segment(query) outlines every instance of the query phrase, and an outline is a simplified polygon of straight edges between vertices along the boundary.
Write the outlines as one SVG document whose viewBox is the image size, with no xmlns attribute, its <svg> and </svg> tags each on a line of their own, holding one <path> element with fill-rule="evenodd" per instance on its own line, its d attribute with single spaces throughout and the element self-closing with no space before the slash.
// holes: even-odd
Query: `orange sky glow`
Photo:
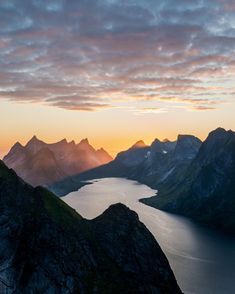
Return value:
<svg viewBox="0 0 235 294">
<path fill-rule="evenodd" d="M 47 142 L 54 142 L 65 138 L 78 142 L 83 138 L 88 138 L 91 144 L 97 148 L 104 147 L 113 157 L 119 151 L 127 148 L 140 138 L 149 144 L 156 138 L 175 140 L 178 134 L 192 134 L 204 139 L 210 131 L 216 128 L 235 129 L 235 5 L 229 0 L 188 1 L 182 0 L 145 0 L 119 1 L 115 0 L 91 1 L 82 0 L 78 1 L 53 0 L 31 1 L 1 0 L 0 5 L 0 155 L 2 157 L 17 140 L 24 144 L 34 135 Z"/>
<path fill-rule="evenodd" d="M 24 144 L 34 135 L 48 143 L 55 142 L 65 138 L 69 141 L 74 140 L 77 142 L 84 138 L 88 138 L 91 144 L 96 148 L 104 147 L 113 157 L 118 152 L 128 148 L 138 140 L 143 139 L 146 144 L 150 144 L 155 138 L 175 140 L 178 134 L 193 134 L 203 139 L 207 136 L 208 132 L 219 126 L 229 129 L 235 129 L 234 104 L 227 105 L 219 110 L 215 111 L 188 111 L 181 108 L 177 108 L 161 113 L 146 113 L 142 114 L 133 112 L 125 109 L 117 109 L 101 110 L 97 112 L 83 112 L 59 109 L 53 107 L 43 106 L 35 104 L 19 104 L 10 102 L 0 102 L 0 114 L 1 118 L 0 131 L 1 136 L 0 147 L 0 151 L 1 157 L 6 154 L 10 147 L 17 141 Z"/>
</svg>

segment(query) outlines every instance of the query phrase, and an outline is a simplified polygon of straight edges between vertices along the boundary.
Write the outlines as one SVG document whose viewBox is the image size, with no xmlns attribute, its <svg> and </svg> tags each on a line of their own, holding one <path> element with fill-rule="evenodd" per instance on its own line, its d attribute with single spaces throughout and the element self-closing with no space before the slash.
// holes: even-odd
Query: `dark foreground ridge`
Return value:
<svg viewBox="0 0 235 294">
<path fill-rule="evenodd" d="M 0 252 L 0 287 L 1 293 L 148 293 L 170 293 L 174 294 L 181 293 L 169 264 L 163 252 L 152 235 L 139 220 L 137 214 L 121 204 L 113 205 L 100 216 L 91 221 L 85 220 L 56 196 L 41 187 L 33 188 L 20 179 L 13 171 L 8 169 L 0 160 L 0 233 L 1 237 Z"/>
</svg>

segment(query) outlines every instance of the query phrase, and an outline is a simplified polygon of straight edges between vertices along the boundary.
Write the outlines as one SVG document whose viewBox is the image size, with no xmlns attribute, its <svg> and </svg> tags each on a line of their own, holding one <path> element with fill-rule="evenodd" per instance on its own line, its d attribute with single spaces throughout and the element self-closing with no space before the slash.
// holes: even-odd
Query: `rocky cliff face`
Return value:
<svg viewBox="0 0 235 294">
<path fill-rule="evenodd" d="M 197 155 L 187 169 L 183 177 L 176 178 L 174 185 L 162 185 L 159 190 L 159 196 L 143 200 L 145 203 L 158 208 L 172 212 L 179 213 L 215 226 L 223 230 L 235 233 L 235 133 L 231 131 L 226 131 L 220 128 L 210 133 L 202 145 Z"/>
<path fill-rule="evenodd" d="M 95 150 L 89 143 L 87 139 L 82 140 L 82 141 L 76 145 L 74 141 L 68 143 L 65 139 L 59 142 L 51 144 L 47 144 L 34 136 L 24 147 L 19 143 L 15 144 L 7 155 L 3 159 L 7 166 L 14 169 L 20 177 L 22 177 L 25 181 L 34 186 L 41 185 L 46 186 L 63 179 L 69 176 L 77 174 L 98 166 L 108 163 L 112 160 L 111 156 L 103 149 Z"/>
<path fill-rule="evenodd" d="M 174 294 L 181 293 L 167 260 L 156 241 L 143 224 L 139 222 L 137 215 L 121 204 L 114 205 L 96 219 L 89 221 L 84 219 L 58 198 L 43 188 L 33 188 L 20 179 L 15 173 L 0 162 L 0 236 L 1 240 L 0 249 L 0 287 L 1 293 L 144 293 L 170 293 Z"/>
<path fill-rule="evenodd" d="M 172 183 L 178 174 L 183 174 L 185 170 L 196 155 L 201 145 L 201 141 L 197 138 L 193 136 L 189 135 L 178 135 L 177 141 L 173 142 L 165 141 L 162 142 L 157 140 L 151 146 L 149 151 L 147 155 L 146 161 L 135 170 L 132 175 L 131 178 L 135 179 L 152 187 L 157 188 L 164 183 Z"/>
<path fill-rule="evenodd" d="M 64 181 L 61 181 L 50 187 L 55 193 L 61 196 L 79 188 L 84 180 L 95 179 L 93 178 L 116 177 L 124 177 L 136 180 L 146 184 L 154 188 L 157 188 L 164 183 L 173 183 L 176 178 L 178 179 L 178 174 L 182 175 L 190 163 L 196 155 L 201 145 L 201 141 L 197 137 L 186 135 L 179 135 L 177 141 L 171 142 L 167 140 L 161 141 L 157 139 L 150 146 L 146 146 L 142 141 L 138 142 L 126 151 L 120 152 L 114 160 L 107 164 L 91 170 L 80 175 L 65 179 Z"/>
</svg>

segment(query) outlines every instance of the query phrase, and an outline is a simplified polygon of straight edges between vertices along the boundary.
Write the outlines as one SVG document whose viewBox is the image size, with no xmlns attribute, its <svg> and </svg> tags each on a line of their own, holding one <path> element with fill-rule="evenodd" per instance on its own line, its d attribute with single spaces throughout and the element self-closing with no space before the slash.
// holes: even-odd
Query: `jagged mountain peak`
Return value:
<svg viewBox="0 0 235 294">
<path fill-rule="evenodd" d="M 96 151 L 89 143 L 88 139 L 83 139 L 78 145 L 73 141 L 69 142 L 65 139 L 54 143 L 46 143 L 40 140 L 34 135 L 25 146 L 23 146 L 17 143 L 4 158 L 4 161 L 8 167 L 13 168 L 17 173 L 20 176 L 27 182 L 33 185 L 46 185 L 62 179 L 67 176 L 73 175 L 109 162 L 113 159 L 105 150 Z"/>
<path fill-rule="evenodd" d="M 178 174 L 172 183 L 163 184 L 157 197 L 144 201 L 157 208 L 181 214 L 221 229 L 227 232 L 235 234 L 235 220 L 234 216 L 235 206 L 234 198 L 235 184 L 235 132 L 221 128 L 217 128 L 208 135 L 207 139 L 203 142 L 183 174 Z M 181 150 L 181 156 L 188 154 L 190 157 L 190 152 L 193 148 L 188 149 L 186 143 Z"/>
<path fill-rule="evenodd" d="M 210 144 L 212 144 L 216 142 L 219 144 L 223 144 L 224 141 L 229 139 L 231 137 L 235 136 L 235 132 L 234 132 L 231 130 L 226 131 L 226 130 L 222 128 L 218 128 L 211 132 L 210 132 L 206 140 L 205 139 L 205 143 Z"/>
<path fill-rule="evenodd" d="M 198 138 L 192 135 L 185 135 L 180 134 L 178 137 L 175 148 L 174 153 L 176 158 L 189 159 L 191 159 L 195 157 L 202 143 L 202 141 Z"/>
<path fill-rule="evenodd" d="M 82 150 L 86 150 L 89 151 L 87 150 L 94 152 L 95 152 L 95 150 L 91 144 L 90 144 L 88 139 L 86 138 L 84 139 L 83 139 L 77 144 L 77 148 Z"/>
<path fill-rule="evenodd" d="M 152 152 L 157 153 L 155 152 L 165 153 L 165 154 L 174 149 L 176 142 L 172 142 L 166 139 L 163 141 L 158 140 L 160 139 L 155 139 L 151 145 L 150 147 L 151 151 Z"/>
<path fill-rule="evenodd" d="M 19 142 L 17 142 L 12 146 L 11 151 L 16 151 L 16 150 L 24 148 L 22 144 Z"/>
<path fill-rule="evenodd" d="M 102 147 L 98 149 L 97 150 L 97 151 L 104 152 L 106 152 L 104 148 Z"/>
<path fill-rule="evenodd" d="M 231 135 L 234 134 L 235 134 L 232 130 L 226 130 L 223 128 L 220 127 L 210 132 L 208 136 L 208 140 L 210 138 L 217 138 L 215 139 L 219 138 L 217 139 L 221 138 L 221 139 Z"/>
<path fill-rule="evenodd" d="M 33 136 L 28 142 L 25 146 L 25 149 L 32 154 L 34 154 L 38 152 L 44 145 L 45 145 L 47 144 L 37 138 L 36 136 Z"/>
<path fill-rule="evenodd" d="M 178 142 L 180 140 L 198 140 L 196 141 L 200 140 L 200 139 L 193 135 L 187 134 L 179 134 L 177 138 Z"/>
<path fill-rule="evenodd" d="M 106 150 L 102 147 L 96 150 L 98 153 L 102 153 L 107 154 L 110 156 Z"/>
<path fill-rule="evenodd" d="M 162 142 L 157 138 L 155 138 L 151 145 L 157 144 Z"/>
<path fill-rule="evenodd" d="M 35 135 L 27 142 L 26 147 L 33 145 L 42 144 L 43 143 L 44 145 L 44 142 L 43 141 L 38 139 L 36 135 Z"/>
<path fill-rule="evenodd" d="M 40 141 L 35 134 L 29 141 L 28 143 L 31 142 L 35 142 Z"/>
<path fill-rule="evenodd" d="M 108 152 L 103 148 L 99 148 L 101 149 L 96 150 L 96 154 L 101 161 L 109 162 L 113 160 L 112 156 L 110 156 Z"/>
<path fill-rule="evenodd" d="M 32 135 L 34 136 L 30 139 L 33 140 L 38 140 L 37 136 L 36 135 Z"/>
<path fill-rule="evenodd" d="M 18 141 L 12 146 L 15 147 L 23 147 L 23 145 L 19 142 Z"/>
<path fill-rule="evenodd" d="M 81 140 L 79 144 L 90 144 L 88 138 L 85 138 Z"/>
<path fill-rule="evenodd" d="M 132 145 L 130 149 L 134 149 L 147 147 L 147 146 L 143 140 L 141 140 L 137 141 L 134 145 Z"/>
<path fill-rule="evenodd" d="M 88 138 L 85 138 L 81 140 L 77 145 L 77 147 L 91 147 L 91 143 L 90 145 Z"/>
<path fill-rule="evenodd" d="M 228 145 L 233 146 L 230 148 L 234 148 L 235 137 L 235 133 L 231 130 L 226 131 L 226 130 L 222 128 L 218 128 L 209 133 L 209 134 L 205 141 L 203 143 L 201 147 L 197 157 L 198 161 L 202 162 L 203 161 L 207 161 L 210 157 L 210 159 L 214 157 L 218 156 L 218 152 L 224 151 L 227 146 Z"/>
<path fill-rule="evenodd" d="M 68 142 L 66 138 L 63 139 L 57 143 L 68 144 Z"/>
<path fill-rule="evenodd" d="M 177 143 L 176 147 L 182 145 L 192 145 L 190 146 L 195 145 L 201 145 L 202 141 L 197 137 L 193 135 L 181 134 L 179 134 L 177 139 Z"/>
<path fill-rule="evenodd" d="M 211 133 L 223 133 L 227 132 L 224 128 L 220 127 L 219 127 L 215 129 L 210 132 Z"/>
</svg>

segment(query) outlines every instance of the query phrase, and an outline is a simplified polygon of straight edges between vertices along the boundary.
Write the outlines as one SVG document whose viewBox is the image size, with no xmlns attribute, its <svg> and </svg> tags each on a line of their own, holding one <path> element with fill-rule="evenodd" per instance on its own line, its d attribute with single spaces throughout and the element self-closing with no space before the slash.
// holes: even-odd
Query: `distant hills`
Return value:
<svg viewBox="0 0 235 294">
<path fill-rule="evenodd" d="M 76 190 L 83 185 L 83 181 L 96 178 L 111 177 L 123 177 L 136 180 L 158 190 L 158 195 L 154 197 L 146 199 L 142 199 L 142 202 L 151 206 L 174 213 L 181 214 L 221 229 L 225 231 L 235 233 L 235 134 L 232 130 L 227 131 L 221 128 L 218 128 L 210 133 L 206 140 L 202 142 L 196 137 L 189 135 L 179 135 L 176 141 L 172 142 L 167 140 L 161 141 L 157 139 L 150 146 L 146 146 L 142 141 L 138 142 L 126 151 L 120 152 L 114 160 L 107 164 L 93 169 L 76 176 L 70 177 L 52 186 L 51 189 L 60 196 Z"/>
<path fill-rule="evenodd" d="M 35 136 L 24 146 L 17 142 L 3 159 L 4 163 L 10 168 L 14 169 L 18 175 L 30 184 L 34 186 L 41 185 L 45 186 L 53 183 L 68 177 L 85 171 L 109 162 L 113 159 L 103 148 L 96 150 L 90 145 L 87 139 L 82 140 L 82 141 L 76 145 L 74 141 L 68 142 L 64 139 L 56 143 L 48 144 L 40 140 Z"/>
<path fill-rule="evenodd" d="M 121 204 L 112 205 L 102 215 L 91 221 L 84 219 L 57 197 L 42 187 L 33 188 L 18 177 L 14 171 L 7 168 L 4 163 L 0 160 L 0 236 L 1 240 L 0 253 L 0 293 L 161 293 L 178 294 L 182 293 L 178 286 L 169 264 L 164 254 L 155 239 L 147 229 L 139 220 L 137 214 Z M 38 145 L 31 142 L 28 147 L 35 152 L 50 152 L 38 150 Z"/>
</svg>

